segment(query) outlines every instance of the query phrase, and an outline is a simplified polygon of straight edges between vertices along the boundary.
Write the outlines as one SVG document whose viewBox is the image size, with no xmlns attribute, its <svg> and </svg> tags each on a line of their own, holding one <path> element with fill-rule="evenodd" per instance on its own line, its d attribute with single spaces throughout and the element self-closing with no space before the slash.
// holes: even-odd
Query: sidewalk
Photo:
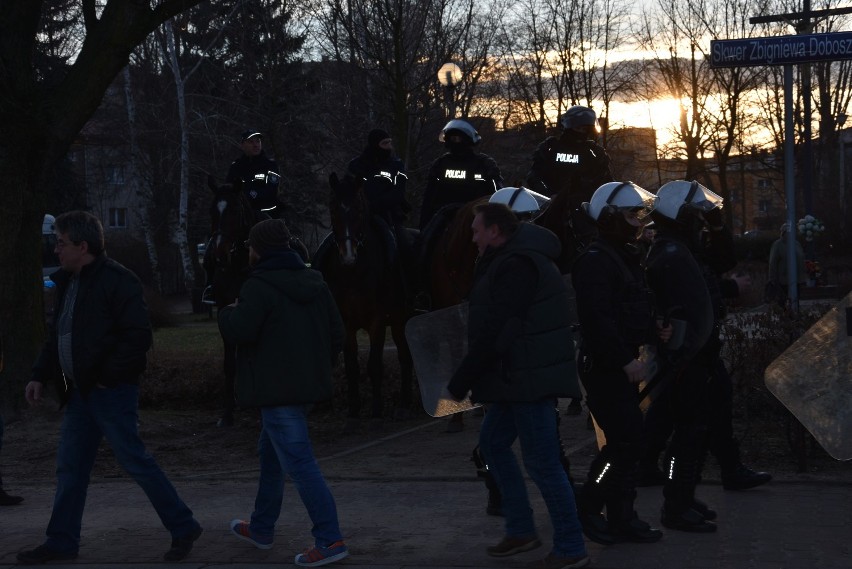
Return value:
<svg viewBox="0 0 852 569">
<path fill-rule="evenodd" d="M 436 420 L 380 437 L 371 443 L 319 460 L 338 504 L 341 524 L 352 555 L 336 566 L 451 568 L 518 568 L 547 554 L 552 539 L 545 507 L 531 482 L 530 492 L 543 545 L 539 550 L 504 559 L 489 558 L 483 550 L 503 537 L 502 519 L 485 515 L 486 491 L 469 459 L 482 419 L 468 413 L 463 433 L 445 434 L 445 420 Z M 741 493 L 723 491 L 717 479 L 706 477 L 697 494 L 719 512 L 717 534 L 698 535 L 669 531 L 657 545 L 622 544 L 606 547 L 586 542 L 593 567 L 612 569 L 792 568 L 847 569 L 852 567 L 852 485 L 838 482 L 823 483 L 786 481 Z M 74 564 L 49 564 L 51 568 L 84 567 L 93 568 L 258 568 L 276 564 L 291 566 L 294 555 L 311 544 L 310 523 L 292 486 L 288 486 L 273 549 L 263 552 L 229 535 L 228 521 L 251 514 L 258 473 L 253 469 L 234 473 L 215 473 L 195 478 L 176 478 L 172 480 L 205 529 L 188 560 L 178 565 L 160 562 L 170 540 L 141 490 L 129 479 L 93 479 L 84 518 L 80 556 Z M 0 509 L 0 569 L 15 567 L 15 552 L 41 544 L 51 507 L 54 482 L 27 485 L 19 480 L 14 490 L 27 499 L 20 507 Z M 592 433 L 584 429 L 585 417 L 564 417 L 561 427 L 576 479 L 581 479 L 594 452 Z M 637 508 L 642 517 L 656 524 L 661 500 L 661 488 L 641 488 Z"/>
</svg>

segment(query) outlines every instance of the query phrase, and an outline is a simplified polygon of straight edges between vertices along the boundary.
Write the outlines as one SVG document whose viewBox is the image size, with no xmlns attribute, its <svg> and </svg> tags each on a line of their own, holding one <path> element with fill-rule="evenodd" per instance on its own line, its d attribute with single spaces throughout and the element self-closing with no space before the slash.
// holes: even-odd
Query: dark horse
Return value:
<svg viewBox="0 0 852 569">
<path fill-rule="evenodd" d="M 594 222 L 578 209 L 569 197 L 569 193 L 566 189 L 552 197 L 548 206 L 540 216 L 534 220 L 536 224 L 552 231 L 559 239 L 562 247 L 560 255 L 556 262 L 562 274 L 569 274 L 573 262 L 591 241 L 595 233 Z"/>
<path fill-rule="evenodd" d="M 371 416 L 375 421 L 383 416 L 382 386 L 383 380 L 383 356 L 386 333 L 388 325 L 397 350 L 400 367 L 400 395 L 397 416 L 402 417 L 411 410 L 413 361 L 403 332 L 410 312 L 406 307 L 405 291 L 400 270 L 391 260 L 390 252 L 378 226 L 371 216 L 367 199 L 363 189 L 363 179 L 347 175 L 341 180 L 333 173 L 329 179 L 331 190 L 329 205 L 334 250 L 324 255 L 318 251 L 316 258 L 323 257 L 320 269 L 335 299 L 345 325 L 344 360 L 348 401 L 348 419 L 345 431 L 357 429 L 361 406 L 359 387 L 360 371 L 356 333 L 361 329 L 367 332 L 370 341 L 367 371 L 371 384 Z"/>
<path fill-rule="evenodd" d="M 263 218 L 252 209 L 245 194 L 237 184 L 226 184 L 218 187 L 212 177 L 208 179 L 208 185 L 215 195 L 209 210 L 211 222 L 211 235 L 204 258 L 205 268 L 212 276 L 212 282 L 215 306 L 219 309 L 231 304 L 236 300 L 242 285 L 248 276 L 249 264 L 248 250 L 245 244 L 252 226 Z M 236 371 L 236 345 L 224 341 L 224 371 L 225 377 L 222 414 L 218 422 L 218 426 L 229 426 L 233 424 L 234 402 L 234 382 Z"/>
<path fill-rule="evenodd" d="M 474 208 L 477 204 L 487 202 L 487 198 L 481 198 L 467 203 L 447 206 L 438 213 L 447 220 L 433 232 L 428 228 L 430 242 L 427 246 L 424 265 L 428 276 L 428 284 L 432 310 L 448 307 L 461 303 L 466 299 L 472 287 L 476 260 L 478 254 L 476 245 L 472 241 L 472 223 L 474 216 Z"/>
<path fill-rule="evenodd" d="M 428 242 L 424 243 L 424 258 L 423 265 L 428 277 L 426 283 L 429 292 L 431 309 L 435 310 L 459 304 L 467 299 L 473 285 L 475 268 L 478 251 L 472 240 L 473 235 L 471 226 L 475 215 L 474 209 L 477 204 L 488 202 L 488 198 L 482 198 L 463 204 L 452 204 L 440 210 L 425 231 Z M 463 413 L 459 413 L 451 415 L 446 428 L 447 432 L 460 432 L 463 428 Z M 463 353 L 454 354 L 455 361 L 460 361 Z"/>
</svg>

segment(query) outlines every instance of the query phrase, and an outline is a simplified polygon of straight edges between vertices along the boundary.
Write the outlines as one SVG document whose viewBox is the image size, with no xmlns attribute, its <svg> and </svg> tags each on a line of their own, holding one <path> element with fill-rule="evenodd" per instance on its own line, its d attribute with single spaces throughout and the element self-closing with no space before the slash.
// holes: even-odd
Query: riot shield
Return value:
<svg viewBox="0 0 852 569">
<path fill-rule="evenodd" d="M 406 324 L 405 333 L 412 356 L 424 410 L 433 417 L 440 417 L 465 411 L 477 407 L 469 399 L 459 402 L 454 400 L 445 387 L 467 352 L 467 335 L 468 307 L 467 302 L 413 317 Z"/>
<path fill-rule="evenodd" d="M 765 384 L 770 391 L 800 422 L 831 456 L 839 460 L 852 460 L 852 334 L 848 318 L 852 318 L 852 292 L 826 314 L 766 368 L 764 378 Z"/>
</svg>

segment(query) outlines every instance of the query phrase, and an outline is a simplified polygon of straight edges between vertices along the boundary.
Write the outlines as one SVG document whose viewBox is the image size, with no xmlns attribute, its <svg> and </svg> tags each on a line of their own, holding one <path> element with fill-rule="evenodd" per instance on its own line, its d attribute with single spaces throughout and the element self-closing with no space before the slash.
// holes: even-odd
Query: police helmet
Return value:
<svg viewBox="0 0 852 569">
<path fill-rule="evenodd" d="M 560 117 L 559 122 L 560 126 L 565 130 L 587 130 L 589 126 L 594 132 L 598 132 L 600 128 L 595 111 L 587 106 L 576 105 L 571 107 Z"/>
<path fill-rule="evenodd" d="M 610 182 L 602 185 L 595 191 L 590 201 L 581 205 L 590 217 L 596 221 L 601 221 L 608 216 L 612 216 L 619 212 L 632 211 L 637 212 L 637 219 L 642 222 L 647 220 L 650 213 L 654 208 L 655 196 L 651 193 L 630 181 L 623 182 Z"/>
<path fill-rule="evenodd" d="M 723 206 L 723 199 L 718 195 L 696 181 L 676 180 L 665 184 L 658 190 L 654 207 L 656 215 L 681 222 L 687 215 L 702 215 L 712 210 Z"/>
<path fill-rule="evenodd" d="M 471 144 L 477 144 L 481 141 L 481 137 L 477 131 L 466 121 L 458 119 L 453 119 L 446 124 L 439 135 L 439 141 L 444 142 L 447 135 L 451 133 L 458 133 L 468 138 Z"/>
<path fill-rule="evenodd" d="M 490 196 L 489 203 L 501 203 L 506 205 L 521 218 L 529 217 L 533 218 L 540 214 L 550 201 L 548 197 L 523 187 L 504 187 Z"/>
</svg>

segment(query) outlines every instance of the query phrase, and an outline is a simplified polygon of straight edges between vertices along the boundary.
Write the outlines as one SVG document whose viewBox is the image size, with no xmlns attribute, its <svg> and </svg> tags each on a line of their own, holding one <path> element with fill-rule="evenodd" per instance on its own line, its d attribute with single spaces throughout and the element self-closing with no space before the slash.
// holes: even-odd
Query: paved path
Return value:
<svg viewBox="0 0 852 569">
<path fill-rule="evenodd" d="M 468 414 L 465 432 L 447 435 L 441 419 L 378 438 L 373 442 L 320 460 L 334 493 L 351 556 L 338 566 L 447 568 L 456 567 L 518 568 L 548 552 L 550 528 L 543 502 L 530 484 L 537 523 L 545 546 L 536 551 L 505 559 L 491 559 L 483 551 L 502 537 L 502 519 L 484 515 L 486 491 L 469 460 L 481 419 Z M 607 547 L 587 543 L 593 567 L 643 569 L 804 569 L 852 569 L 852 484 L 787 480 L 742 493 L 724 492 L 711 471 L 699 489 L 699 496 L 719 511 L 719 532 L 706 536 L 667 531 L 661 543 L 646 545 L 623 544 Z M 72 567 L 140 569 L 152 567 L 213 568 L 257 568 L 277 564 L 292 565 L 293 556 L 310 543 L 309 521 L 291 486 L 285 492 L 285 502 L 273 549 L 262 552 L 228 535 L 228 523 L 231 518 L 248 516 L 253 502 L 257 471 L 249 470 L 233 473 L 210 473 L 201 477 L 173 479 L 177 487 L 206 530 L 187 561 L 179 565 L 159 562 L 170 540 L 140 489 L 128 479 L 93 480 L 84 519 L 80 556 L 74 565 L 50 564 L 53 568 Z M 0 569 L 15 567 L 15 552 L 41 544 L 52 501 L 53 482 L 31 483 L 16 480 L 15 491 L 27 498 L 22 506 L 0 509 Z M 580 478 L 594 452 L 591 433 L 584 428 L 585 419 L 572 417 L 564 420 L 562 428 L 576 477 Z M 656 522 L 661 501 L 661 488 L 641 488 L 637 508 L 643 518 Z"/>
</svg>

